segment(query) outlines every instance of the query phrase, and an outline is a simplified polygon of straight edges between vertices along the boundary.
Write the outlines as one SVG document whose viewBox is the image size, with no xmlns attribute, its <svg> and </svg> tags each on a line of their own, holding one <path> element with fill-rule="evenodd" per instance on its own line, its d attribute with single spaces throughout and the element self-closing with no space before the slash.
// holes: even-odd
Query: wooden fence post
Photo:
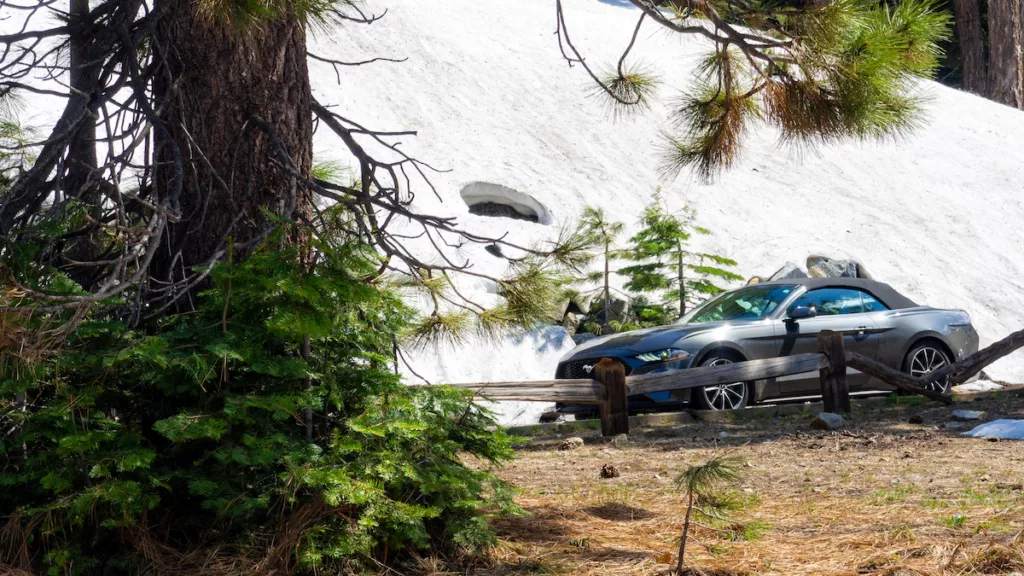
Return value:
<svg viewBox="0 0 1024 576">
<path fill-rule="evenodd" d="M 825 412 L 840 413 L 849 413 L 851 409 L 849 390 L 846 375 L 846 359 L 843 333 L 825 330 L 818 334 L 818 349 L 829 361 L 828 366 L 821 368 L 819 372 L 824 408 Z"/>
<path fill-rule="evenodd" d="M 593 369 L 593 378 L 605 385 L 606 396 L 600 406 L 601 427 L 603 436 L 612 436 L 629 433 L 628 403 L 625 370 L 624 366 L 617 361 L 606 358 L 598 362 Z"/>
</svg>

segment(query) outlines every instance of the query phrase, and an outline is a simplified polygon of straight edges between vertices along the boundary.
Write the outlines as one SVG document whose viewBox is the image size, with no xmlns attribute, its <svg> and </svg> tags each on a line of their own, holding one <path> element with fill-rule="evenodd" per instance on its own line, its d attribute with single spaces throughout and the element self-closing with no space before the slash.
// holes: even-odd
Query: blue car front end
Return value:
<svg viewBox="0 0 1024 576">
<path fill-rule="evenodd" d="M 654 352 L 641 352 L 631 348 L 602 348 L 586 355 L 586 351 L 575 350 L 560 361 L 556 371 L 556 379 L 575 378 L 590 378 L 592 367 L 603 358 L 610 358 L 624 365 L 627 376 L 655 373 L 670 370 L 690 368 L 694 359 L 694 355 L 678 349 L 668 348 Z M 630 408 L 634 411 L 641 411 L 653 409 L 663 410 L 677 405 L 681 406 L 688 401 L 688 390 L 682 391 L 667 391 L 629 397 Z M 561 403 L 556 405 L 557 412 L 575 414 L 579 415 L 596 413 L 596 407 L 592 405 L 573 405 Z"/>
</svg>

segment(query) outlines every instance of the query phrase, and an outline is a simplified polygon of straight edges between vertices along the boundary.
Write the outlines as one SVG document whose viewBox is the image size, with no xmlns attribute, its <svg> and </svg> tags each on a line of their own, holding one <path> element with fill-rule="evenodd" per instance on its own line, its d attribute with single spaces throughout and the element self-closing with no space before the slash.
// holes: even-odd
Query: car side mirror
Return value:
<svg viewBox="0 0 1024 576">
<path fill-rule="evenodd" d="M 804 319 L 812 318 L 817 316 L 817 312 L 815 306 L 797 306 L 789 310 L 789 311 L 787 320 L 796 321 Z"/>
</svg>

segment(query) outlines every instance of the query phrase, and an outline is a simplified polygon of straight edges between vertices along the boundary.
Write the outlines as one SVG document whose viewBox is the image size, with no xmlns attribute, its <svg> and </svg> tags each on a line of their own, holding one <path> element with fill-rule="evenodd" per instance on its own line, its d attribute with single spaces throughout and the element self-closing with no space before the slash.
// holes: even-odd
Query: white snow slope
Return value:
<svg viewBox="0 0 1024 576">
<path fill-rule="evenodd" d="M 373 26 L 351 27 L 315 41 L 315 53 L 351 60 L 380 56 L 409 59 L 406 63 L 343 68 L 340 86 L 329 67 L 312 61 L 315 97 L 338 106 L 346 116 L 377 129 L 418 131 L 418 137 L 403 139 L 403 149 L 450 172 L 431 176 L 443 203 L 421 185 L 417 202 L 422 210 L 458 216 L 465 228 L 522 240 L 552 236 L 557 226 L 470 215 L 458 192 L 473 180 L 497 183 L 534 196 L 558 223 L 573 219 L 586 204 L 601 207 L 634 229 L 641 210 L 658 185 L 673 206 L 692 205 L 701 223 L 715 231 L 709 245 L 736 259 L 743 275 L 769 274 L 789 259 L 802 264 L 808 254 L 855 257 L 874 275 L 921 303 L 969 311 L 985 345 L 1024 326 L 1024 212 L 1021 195 L 1024 178 L 1024 113 L 927 81 L 920 89 L 932 98 L 922 129 L 898 141 L 851 142 L 802 153 L 779 145 L 776 132 L 764 126 L 751 136 L 739 165 L 708 185 L 687 174 L 670 181 L 659 177 L 661 132 L 669 126 L 667 104 L 690 84 L 694 61 L 710 49 L 703 40 L 677 37 L 652 24 L 643 30 L 633 56 L 662 77 L 658 101 L 649 113 L 617 120 L 610 118 L 602 100 L 589 96 L 593 88 L 581 67 L 569 68 L 558 51 L 553 0 L 373 0 L 367 7 L 388 15 Z M 430 381 L 510 380 L 551 377 L 559 354 L 573 345 L 549 332 L 543 337 L 528 337 L 495 349 L 476 343 L 459 350 L 420 355 L 416 369 Z M 638 12 L 622 0 L 565 0 L 566 15 L 572 39 L 591 64 L 613 64 L 630 37 Z M 1024 355 L 1019 353 L 992 366 L 988 373 L 1001 380 L 1024 381 Z M 466 252 L 479 269 L 498 273 L 501 262 L 479 249 Z M 509 408 L 506 419 L 534 417 L 541 406 L 521 414 L 518 406 Z M 473 294 L 486 294 L 486 285 L 470 287 Z"/>
</svg>

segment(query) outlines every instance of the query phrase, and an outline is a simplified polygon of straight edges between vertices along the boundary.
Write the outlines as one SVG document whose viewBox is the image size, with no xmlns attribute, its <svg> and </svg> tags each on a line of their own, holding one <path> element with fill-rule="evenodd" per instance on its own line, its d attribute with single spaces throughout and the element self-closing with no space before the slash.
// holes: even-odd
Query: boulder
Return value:
<svg viewBox="0 0 1024 576">
<path fill-rule="evenodd" d="M 827 278 L 843 277 L 858 278 L 859 263 L 851 260 L 840 260 L 834 259 L 824 256 L 811 256 L 807 258 L 807 270 L 810 277 Z"/>
<path fill-rule="evenodd" d="M 596 298 L 593 305 L 599 310 L 594 315 L 595 319 L 602 324 L 606 324 L 612 320 L 617 320 L 621 321 L 629 311 L 630 303 L 622 299 L 614 297 L 610 299 L 610 313 L 606 314 L 604 310 L 604 303 L 603 298 Z"/>
<path fill-rule="evenodd" d="M 585 342 L 598 338 L 598 336 L 589 332 L 578 332 L 571 337 L 576 345 L 579 345 Z"/>
<path fill-rule="evenodd" d="M 565 451 L 574 450 L 580 448 L 584 446 L 584 440 L 579 437 L 570 437 L 562 441 L 558 448 L 559 451 Z"/>
<path fill-rule="evenodd" d="M 845 422 L 842 416 L 834 413 L 822 412 L 810 423 L 810 428 L 818 430 L 836 430 L 842 428 Z"/>
<path fill-rule="evenodd" d="M 805 278 L 809 276 L 796 263 L 788 262 L 785 265 L 769 277 L 769 281 L 784 280 L 794 278 Z"/>
<path fill-rule="evenodd" d="M 590 311 L 591 306 L 597 297 L 602 295 L 603 292 L 596 293 L 582 294 L 578 293 L 573 295 L 568 310 L 581 316 L 587 315 Z"/>
<path fill-rule="evenodd" d="M 568 310 L 570 302 L 570 298 L 566 296 L 561 298 L 558 300 L 551 303 L 546 312 L 546 316 L 554 324 L 561 324 Z"/>
<path fill-rule="evenodd" d="M 570 335 L 575 335 L 579 328 L 581 316 L 571 311 L 566 313 L 562 320 L 562 325 Z"/>
<path fill-rule="evenodd" d="M 753 276 L 747 281 L 746 285 L 753 285 L 761 283 L 763 281 L 761 277 L 757 276 Z"/>
<path fill-rule="evenodd" d="M 629 438 L 627 434 L 623 433 L 624 434 L 619 434 L 613 437 L 612 444 L 617 447 L 623 447 L 629 444 Z"/>
</svg>

